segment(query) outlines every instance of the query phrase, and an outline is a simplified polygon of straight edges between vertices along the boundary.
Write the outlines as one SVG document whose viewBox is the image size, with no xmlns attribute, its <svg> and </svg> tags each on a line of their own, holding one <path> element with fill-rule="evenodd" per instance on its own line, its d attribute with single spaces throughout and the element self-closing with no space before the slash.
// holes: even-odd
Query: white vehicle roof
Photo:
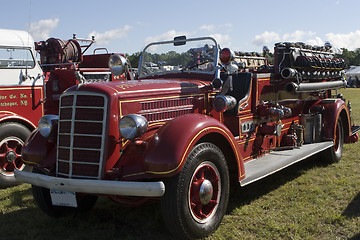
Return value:
<svg viewBox="0 0 360 240">
<path fill-rule="evenodd" d="M 4 29 L 0 29 L 0 47 L 17 47 L 34 48 L 34 41 L 32 37 L 29 33 L 25 31 L 13 30 Z"/>
</svg>

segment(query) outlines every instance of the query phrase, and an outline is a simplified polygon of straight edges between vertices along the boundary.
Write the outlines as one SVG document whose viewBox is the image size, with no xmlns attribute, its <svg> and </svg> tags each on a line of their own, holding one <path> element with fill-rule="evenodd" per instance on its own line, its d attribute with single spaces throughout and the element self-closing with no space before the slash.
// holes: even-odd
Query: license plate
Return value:
<svg viewBox="0 0 360 240">
<path fill-rule="evenodd" d="M 76 195 L 75 192 L 70 192 L 58 190 L 51 189 L 50 192 L 52 203 L 54 205 L 58 206 L 77 207 Z"/>
</svg>

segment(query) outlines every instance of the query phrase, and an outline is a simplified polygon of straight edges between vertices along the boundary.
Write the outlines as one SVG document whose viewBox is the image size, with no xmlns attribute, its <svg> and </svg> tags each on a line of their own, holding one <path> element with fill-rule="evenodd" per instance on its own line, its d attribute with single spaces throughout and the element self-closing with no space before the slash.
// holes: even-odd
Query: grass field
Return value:
<svg viewBox="0 0 360 240">
<path fill-rule="evenodd" d="M 206 239 L 353 239 L 360 239 L 360 143 L 345 145 L 342 159 L 339 163 L 327 164 L 321 162 L 315 157 L 309 159 L 258 182 L 241 189 L 232 192 L 227 212 L 218 230 Z M 24 184 L 15 187 L 0 190 L 0 239 L 78 239 L 171 239 L 166 229 L 160 213 L 160 203 L 150 203 L 138 208 L 122 207 L 105 198 L 100 198 L 92 211 L 82 215 L 70 216 L 57 219 L 46 217 L 34 204 L 32 197 L 30 185 Z M 360 89 L 347 89 L 341 91 L 347 99 L 351 99 L 354 120 L 360 124 Z"/>
</svg>

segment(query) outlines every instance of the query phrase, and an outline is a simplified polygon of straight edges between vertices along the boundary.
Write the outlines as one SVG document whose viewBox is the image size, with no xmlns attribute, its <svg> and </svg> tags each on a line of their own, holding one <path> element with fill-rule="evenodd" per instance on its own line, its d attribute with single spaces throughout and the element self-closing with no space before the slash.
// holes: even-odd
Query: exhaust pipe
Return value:
<svg viewBox="0 0 360 240">
<path fill-rule="evenodd" d="M 293 82 L 288 84 L 285 86 L 285 90 L 288 92 L 296 92 L 294 93 L 303 92 L 308 92 L 315 91 L 328 90 L 333 89 L 342 88 L 346 87 L 346 81 L 342 80 L 338 80 L 340 81 L 321 82 L 309 83 L 301 83 L 297 84 Z"/>
<path fill-rule="evenodd" d="M 297 74 L 298 73 L 297 70 L 290 68 L 285 68 L 281 70 L 281 76 L 286 79 L 295 77 Z"/>
</svg>

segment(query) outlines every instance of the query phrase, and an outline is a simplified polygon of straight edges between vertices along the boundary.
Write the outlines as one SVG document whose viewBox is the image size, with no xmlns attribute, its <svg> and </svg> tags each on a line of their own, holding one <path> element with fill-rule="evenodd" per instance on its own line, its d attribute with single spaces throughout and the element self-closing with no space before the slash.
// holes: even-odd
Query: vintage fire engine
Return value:
<svg viewBox="0 0 360 240">
<path fill-rule="evenodd" d="M 22 170 L 26 167 L 21 158 L 21 151 L 25 140 L 37 126 L 40 118 L 45 114 L 58 113 L 58 100 L 61 93 L 70 86 L 89 81 L 109 81 L 113 79 L 108 67 L 108 60 L 111 54 L 99 54 L 83 55 L 95 40 L 87 41 L 74 38 L 68 41 L 51 38 L 45 41 L 34 43 L 33 38 L 26 31 L 20 31 L 0 29 L 0 72 L 1 76 L 0 101 L 0 187 L 7 187 L 17 183 L 14 174 L 14 169 Z M 35 49 L 40 53 L 41 65 L 37 62 Z M 127 76 L 123 75 L 115 78 L 124 78 Z M 81 46 L 82 41 L 87 45 Z"/>
<path fill-rule="evenodd" d="M 344 143 L 356 142 L 359 138 L 356 132 L 359 128 L 351 123 L 350 106 L 341 95 L 334 95 L 333 90 L 346 86 L 342 74 L 345 64 L 343 60 L 335 58 L 328 45 L 319 49 L 300 43 L 276 43 L 274 65 L 270 66 L 266 58 L 259 55 L 235 52 L 227 48 L 220 49 L 215 39 L 209 37 L 188 39 L 183 35 L 171 41 L 151 43 L 144 49 L 140 61 L 136 80 L 123 82 L 91 83 L 74 86 L 66 90 L 60 97 L 59 115 L 45 115 L 23 149 L 23 161 L 34 167 L 32 173 L 16 171 L 16 177 L 31 184 L 35 201 L 44 212 L 51 216 L 58 216 L 67 213 L 90 210 L 99 194 L 123 204 L 136 205 L 150 199 L 160 199 L 164 220 L 170 231 L 180 238 L 194 238 L 206 236 L 217 229 L 225 213 L 229 195 L 230 179 L 234 179 L 244 186 L 315 154 L 328 161 L 335 162 L 340 160 Z M 127 66 L 124 57 L 113 54 L 108 62 L 114 73 L 121 74 Z"/>
</svg>

